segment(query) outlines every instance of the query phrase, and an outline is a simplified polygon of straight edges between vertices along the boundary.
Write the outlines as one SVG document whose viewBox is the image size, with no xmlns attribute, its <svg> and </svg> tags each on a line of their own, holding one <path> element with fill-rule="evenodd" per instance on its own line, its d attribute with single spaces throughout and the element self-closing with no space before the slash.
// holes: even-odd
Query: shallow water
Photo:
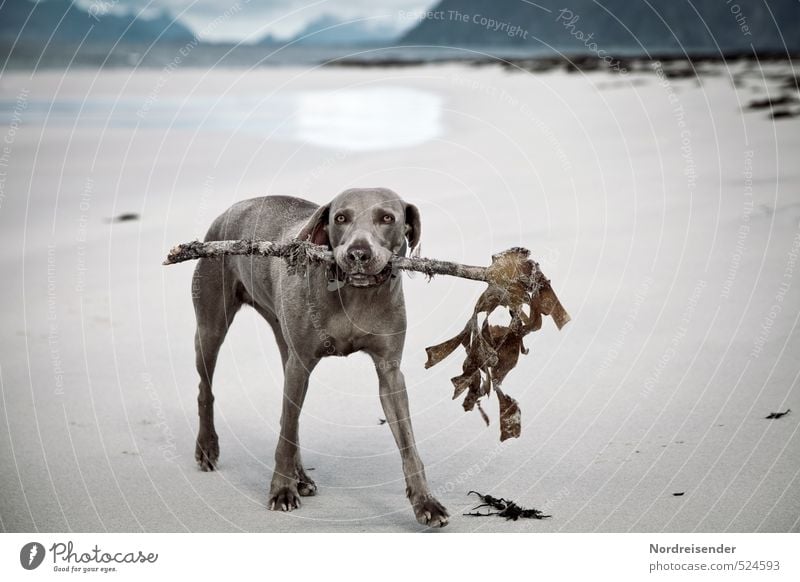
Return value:
<svg viewBox="0 0 800 582">
<path fill-rule="evenodd" d="M 415 146 L 436 138 L 442 131 L 441 118 L 442 98 L 435 93 L 413 88 L 390 86 L 373 86 L 336 90 L 314 90 L 286 92 L 270 96 L 242 96 L 227 94 L 218 97 L 192 96 L 188 99 L 161 98 L 156 94 L 145 95 L 141 98 L 29 100 L 26 104 L 24 124 L 89 128 L 135 128 L 145 130 L 191 130 L 199 132 L 254 133 L 266 139 L 279 139 L 340 150 L 357 151 L 371 151 Z M 0 116 L 11 119 L 18 102 L 4 99 L 0 104 Z"/>
</svg>

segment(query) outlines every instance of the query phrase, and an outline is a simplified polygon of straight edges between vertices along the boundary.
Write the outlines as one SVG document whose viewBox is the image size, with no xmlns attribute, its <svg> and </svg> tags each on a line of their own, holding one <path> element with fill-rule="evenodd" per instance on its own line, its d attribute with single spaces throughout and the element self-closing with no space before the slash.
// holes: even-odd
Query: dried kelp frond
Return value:
<svg viewBox="0 0 800 582">
<path fill-rule="evenodd" d="M 511 438 L 519 438 L 521 431 L 521 413 L 517 401 L 503 393 L 496 384 L 495 389 L 499 402 L 501 441 Z"/>
<path fill-rule="evenodd" d="M 518 364 L 519 355 L 529 353 L 522 342 L 526 335 L 541 328 L 543 315 L 551 316 L 559 330 L 571 319 L 551 288 L 549 281 L 541 272 L 537 263 L 530 259 L 528 249 L 514 248 L 492 256 L 492 265 L 486 268 L 486 280 L 489 285 L 479 298 L 469 320 L 462 331 L 451 339 L 426 349 L 428 357 L 425 368 L 432 367 L 454 352 L 459 345 L 464 346 L 466 353 L 461 375 L 450 379 L 454 386 L 454 399 L 467 392 L 462 405 L 466 411 L 473 410 L 476 404 L 484 419 L 489 420 L 480 405 L 480 399 L 490 394 L 493 388 L 498 397 L 500 421 L 500 440 L 519 437 L 521 432 L 521 412 L 517 402 L 499 389 L 507 374 Z M 508 326 L 489 325 L 489 316 L 500 307 L 508 308 L 511 320 Z"/>
<path fill-rule="evenodd" d="M 503 517 L 507 520 L 511 520 L 515 521 L 521 518 L 538 519 L 543 519 L 551 517 L 536 509 L 528 509 L 518 506 L 515 502 L 500 498 L 496 498 L 490 495 L 484 495 L 474 491 L 470 491 L 467 495 L 474 494 L 481 498 L 482 503 L 463 515 L 481 517 L 495 515 Z M 478 510 L 485 507 L 496 510 L 482 513 Z"/>
</svg>

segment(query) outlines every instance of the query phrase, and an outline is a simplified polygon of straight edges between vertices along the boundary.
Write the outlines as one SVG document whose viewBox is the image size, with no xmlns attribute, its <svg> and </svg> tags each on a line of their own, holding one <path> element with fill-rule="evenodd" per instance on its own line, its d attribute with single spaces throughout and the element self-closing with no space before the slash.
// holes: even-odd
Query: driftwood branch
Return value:
<svg viewBox="0 0 800 582">
<path fill-rule="evenodd" d="M 295 240 L 282 243 L 258 240 L 230 240 L 205 242 L 197 241 L 180 244 L 172 248 L 163 264 L 168 265 L 203 258 L 216 258 L 228 255 L 273 257 L 285 259 L 289 266 L 295 269 L 302 268 L 313 262 L 334 264 L 333 253 L 325 247 L 305 241 Z M 490 281 L 487 267 L 464 265 L 459 263 L 426 258 L 397 256 L 392 259 L 392 266 L 397 269 L 424 273 L 429 276 L 438 275 L 446 275 L 486 282 Z"/>
<path fill-rule="evenodd" d="M 327 263 L 333 263 L 332 253 L 325 247 L 302 241 L 296 240 L 283 243 L 251 239 L 243 240 L 212 241 L 206 242 L 194 241 L 177 245 L 171 249 L 163 263 L 165 265 L 169 265 L 202 258 L 217 258 L 227 255 L 261 256 L 266 257 L 291 258 L 295 257 L 299 259 L 303 257 L 308 261 L 317 261 Z"/>
</svg>

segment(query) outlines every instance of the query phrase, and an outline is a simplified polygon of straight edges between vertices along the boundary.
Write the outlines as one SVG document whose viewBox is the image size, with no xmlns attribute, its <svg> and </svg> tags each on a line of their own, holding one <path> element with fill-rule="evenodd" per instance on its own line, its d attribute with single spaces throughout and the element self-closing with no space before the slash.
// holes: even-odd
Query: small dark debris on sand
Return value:
<svg viewBox="0 0 800 582">
<path fill-rule="evenodd" d="M 787 105 L 795 102 L 795 98 L 784 95 L 784 96 L 773 98 L 767 98 L 752 100 L 748 105 L 748 109 L 761 109 L 770 108 L 779 105 Z"/>
<path fill-rule="evenodd" d="M 672 495 L 676 497 L 679 497 L 684 495 L 686 493 L 683 491 L 679 491 L 681 492 L 674 492 Z"/>
<path fill-rule="evenodd" d="M 663 71 L 664 75 L 669 79 L 690 79 L 698 77 L 698 70 L 690 65 L 688 66 L 684 66 L 664 68 Z"/>
<path fill-rule="evenodd" d="M 137 213 L 131 213 L 123 213 L 109 219 L 108 222 L 125 222 L 138 220 L 141 216 Z"/>
<path fill-rule="evenodd" d="M 764 418 L 767 419 L 778 419 L 783 417 L 791 412 L 791 409 L 787 409 L 786 411 L 782 412 L 772 412 Z"/>
<path fill-rule="evenodd" d="M 794 110 L 796 111 L 788 110 L 778 110 L 772 112 L 769 116 L 769 118 L 774 119 L 791 118 L 800 116 L 800 110 Z"/>
<path fill-rule="evenodd" d="M 469 491 L 467 495 L 474 494 L 481 498 L 482 503 L 473 508 L 471 512 L 465 513 L 466 516 L 476 516 L 480 517 L 496 515 L 506 519 L 515 521 L 521 518 L 538 519 L 543 519 L 551 517 L 550 515 L 544 515 L 540 510 L 534 509 L 526 509 L 519 506 L 514 502 L 500 498 L 495 498 L 490 495 L 484 495 L 474 491 Z M 482 513 L 478 510 L 485 507 L 496 510 Z"/>
<path fill-rule="evenodd" d="M 378 420 L 378 424 L 381 425 L 382 425 L 386 424 L 387 420 L 384 418 L 379 418 Z"/>
<path fill-rule="evenodd" d="M 769 97 L 761 99 L 756 99 L 749 102 L 747 107 L 750 110 L 771 109 L 777 106 L 785 106 L 792 105 L 798 102 L 798 98 L 793 95 L 784 95 L 777 97 Z"/>
<path fill-rule="evenodd" d="M 800 76 L 792 75 L 788 75 L 783 78 L 783 83 L 782 87 L 786 89 L 791 89 L 800 90 Z"/>
</svg>

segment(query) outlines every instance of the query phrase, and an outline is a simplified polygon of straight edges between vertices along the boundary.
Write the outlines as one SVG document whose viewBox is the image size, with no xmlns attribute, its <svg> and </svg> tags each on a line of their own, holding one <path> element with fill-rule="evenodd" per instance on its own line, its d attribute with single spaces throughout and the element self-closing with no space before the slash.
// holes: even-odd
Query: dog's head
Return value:
<svg viewBox="0 0 800 582">
<path fill-rule="evenodd" d="M 405 202 L 394 192 L 385 188 L 352 188 L 344 191 L 329 203 L 317 209 L 298 235 L 299 239 L 327 246 L 332 250 L 337 266 L 349 284 L 356 287 L 370 287 L 384 283 L 391 273 L 390 259 L 394 255 L 404 255 L 407 249 L 413 250 L 418 247 L 421 233 L 420 215 L 416 206 Z"/>
</svg>

